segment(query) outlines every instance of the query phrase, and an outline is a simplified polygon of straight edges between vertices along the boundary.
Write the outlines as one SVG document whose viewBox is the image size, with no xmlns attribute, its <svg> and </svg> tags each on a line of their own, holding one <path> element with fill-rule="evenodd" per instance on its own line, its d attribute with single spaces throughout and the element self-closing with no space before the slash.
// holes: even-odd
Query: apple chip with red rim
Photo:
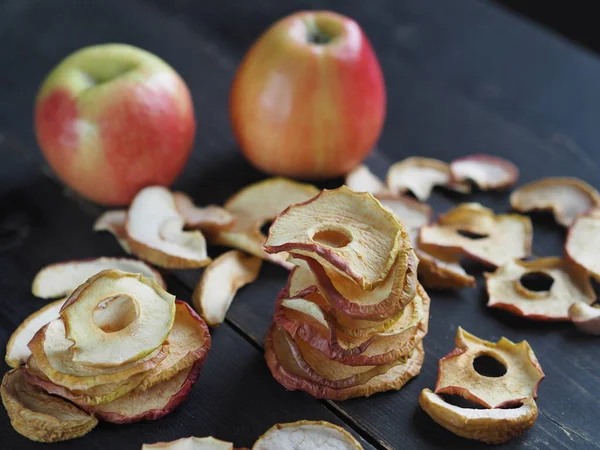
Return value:
<svg viewBox="0 0 600 450">
<path fill-rule="evenodd" d="M 385 194 L 390 194 L 385 184 L 381 179 L 371 172 L 369 168 L 365 165 L 361 164 L 356 167 L 345 176 L 345 185 L 350 189 L 356 192 L 368 192 L 374 195 Z"/>
<path fill-rule="evenodd" d="M 274 220 L 269 231 L 269 236 L 264 247 L 267 252 L 274 253 L 289 251 L 316 259 L 322 265 L 327 265 L 354 281 L 363 289 L 371 290 L 386 278 L 397 258 L 399 252 L 405 243 L 403 239 L 404 229 L 390 209 L 385 208 L 369 193 L 355 193 L 345 186 L 331 190 L 323 190 L 318 196 L 304 203 L 290 206 Z"/>
<path fill-rule="evenodd" d="M 471 190 L 469 183 L 462 183 L 453 179 L 450 167 L 447 163 L 432 158 L 418 157 L 409 157 L 392 165 L 389 169 L 387 175 L 387 185 L 390 191 L 394 194 L 399 194 L 409 191 L 413 193 L 415 197 L 421 201 L 427 200 L 435 186 L 442 186 L 463 193 L 469 193 Z"/>
<path fill-rule="evenodd" d="M 569 314 L 569 318 L 579 330 L 585 333 L 593 335 L 600 335 L 600 305 L 597 304 L 592 306 L 579 302 L 571 305 L 568 312 Z"/>
<path fill-rule="evenodd" d="M 505 442 L 521 434 L 532 427 L 538 415 L 538 407 L 532 398 L 523 399 L 517 408 L 478 409 L 461 407 L 448 403 L 440 396 L 425 388 L 420 394 L 419 401 L 422 408 L 435 422 L 449 431 L 461 437 L 480 441 L 491 444 L 497 444 Z"/>
<path fill-rule="evenodd" d="M 233 444 L 231 442 L 227 442 L 211 437 L 205 437 L 201 438 L 195 437 L 188 437 L 169 442 L 162 442 L 151 444 L 143 444 L 142 450 L 153 450 L 157 449 L 168 450 L 234 450 Z"/>
<path fill-rule="evenodd" d="M 272 255 L 263 251 L 263 246 L 267 237 L 261 232 L 261 227 L 270 222 L 285 209 L 291 205 L 309 200 L 319 193 L 318 189 L 311 185 L 297 182 L 279 177 L 273 177 L 246 187 L 234 195 L 225 203 L 224 208 L 235 217 L 235 222 L 230 229 L 209 235 L 212 242 L 218 245 L 236 248 L 258 257 L 272 261 L 289 269 L 291 265 L 286 261 L 287 254 Z"/>
<path fill-rule="evenodd" d="M 95 259 L 67 261 L 48 265 L 43 268 L 36 274 L 32 286 L 33 295 L 43 298 L 55 298 L 69 295 L 74 290 L 92 276 L 104 270 L 115 269 L 125 272 L 140 273 L 146 277 L 153 278 L 160 287 L 166 288 L 166 283 L 159 272 L 142 261 L 130 258 L 114 257 L 101 257 Z"/>
<path fill-rule="evenodd" d="M 232 226 L 235 219 L 233 215 L 223 208 L 215 205 L 210 205 L 203 207 L 197 206 L 193 201 L 190 196 L 182 192 L 175 192 L 172 194 L 177 209 L 183 217 L 186 228 L 195 229 L 212 232 L 228 229 Z"/>
<path fill-rule="evenodd" d="M 64 323 L 66 338 L 74 343 L 70 348 L 74 362 L 99 367 L 117 367 L 141 359 L 162 345 L 171 331 L 175 315 L 175 297 L 164 290 L 152 279 L 139 274 L 133 274 L 111 269 L 96 274 L 74 291 L 62 307 L 60 315 Z M 93 322 L 93 318 L 95 309 L 104 302 L 119 297 L 126 297 L 128 304 L 133 304 L 132 321 L 121 329 L 105 332 Z"/>
<path fill-rule="evenodd" d="M 499 268 L 494 272 L 485 274 L 487 290 L 489 298 L 487 306 L 495 308 L 504 309 L 517 315 L 537 320 L 569 320 L 569 307 L 574 303 L 580 303 L 589 304 L 593 303 L 596 297 L 587 273 L 574 267 L 565 260 L 557 257 L 548 257 L 526 262 L 517 260 L 512 261 Z"/>
<path fill-rule="evenodd" d="M 232 250 L 221 255 L 212 262 L 204 271 L 201 278 L 192 295 L 192 304 L 209 326 L 217 326 L 222 323 L 231 304 L 238 290 L 245 285 L 252 282 L 257 278 L 263 261 L 259 257 L 245 255 L 237 250 Z"/>
<path fill-rule="evenodd" d="M 127 254 L 131 253 L 127 240 L 126 226 L 127 210 L 110 210 L 103 213 L 95 222 L 93 228 L 94 231 L 108 231 L 115 237 L 122 248 Z"/>
<path fill-rule="evenodd" d="M 419 245 L 463 255 L 487 265 L 497 267 L 516 259 L 524 258 L 530 255 L 533 232 L 530 218 L 516 214 L 507 214 L 495 215 L 491 209 L 485 207 L 478 203 L 463 203 L 440 216 L 437 223 L 420 228 Z"/>
<path fill-rule="evenodd" d="M 261 436 L 257 440 L 251 450 L 273 450 L 296 449 L 319 449 L 352 450 L 363 450 L 363 448 L 357 440 L 349 433 L 340 427 L 325 421 L 308 421 L 304 420 L 298 422 L 278 424 L 271 428 Z"/>
<path fill-rule="evenodd" d="M 557 223 L 569 227 L 577 217 L 600 204 L 600 193 L 587 183 L 580 179 L 568 177 L 550 177 L 534 181 L 522 186 L 511 194 L 510 201 L 512 208 L 520 212 L 526 212 L 544 210 L 551 210 Z"/>
<path fill-rule="evenodd" d="M 127 241 L 132 253 L 144 260 L 163 268 L 180 269 L 204 267 L 209 264 L 211 260 L 208 256 L 206 242 L 203 234 L 199 231 L 183 231 L 185 223 L 184 218 L 178 210 L 172 193 L 166 188 L 159 186 L 151 186 L 141 190 L 133 200 L 128 211 L 126 225 Z"/>
<path fill-rule="evenodd" d="M 13 427 L 16 431 L 31 440 L 41 442 L 57 442 L 77 438 L 86 434 L 94 428 L 98 422 L 94 416 L 88 414 L 66 401 L 48 394 L 36 387 L 31 385 L 26 380 L 24 367 L 9 371 L 4 375 L 0 389 L 1 397 Z"/>
<path fill-rule="evenodd" d="M 482 154 L 473 154 L 455 160 L 451 162 L 450 167 L 452 178 L 458 182 L 463 182 L 472 181 L 480 190 L 500 190 L 508 188 L 512 186 L 517 182 L 519 175 L 519 170 L 513 163 L 505 159 L 494 156 Z"/>
<path fill-rule="evenodd" d="M 598 257 L 600 250 L 600 208 L 591 210 L 590 212 L 577 218 L 570 228 L 567 237 L 565 247 L 565 255 L 570 261 L 580 268 L 586 271 L 596 279 L 600 281 L 600 261 Z"/>
<path fill-rule="evenodd" d="M 456 349 L 441 359 L 439 363 L 438 378 L 435 390 L 435 394 L 451 394 L 460 396 L 488 408 L 498 408 L 514 406 L 520 403 L 525 399 L 536 397 L 539 384 L 545 376 L 529 344 L 525 340 L 517 344 L 503 337 L 496 343 L 483 340 L 465 331 L 459 326 L 455 341 Z M 477 369 L 480 358 L 491 358 L 503 366 L 505 373 L 499 376 L 489 376 L 480 374 Z"/>
</svg>

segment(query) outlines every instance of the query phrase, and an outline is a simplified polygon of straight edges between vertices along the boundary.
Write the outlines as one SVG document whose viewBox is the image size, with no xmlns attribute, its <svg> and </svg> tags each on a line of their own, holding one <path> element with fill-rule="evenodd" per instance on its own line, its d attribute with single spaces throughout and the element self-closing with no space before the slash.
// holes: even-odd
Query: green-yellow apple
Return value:
<svg viewBox="0 0 600 450">
<path fill-rule="evenodd" d="M 284 18 L 272 25 L 251 47 L 237 71 L 230 93 L 230 117 L 234 134 L 243 153 L 254 166 L 270 174 L 304 178 L 325 178 L 347 173 L 367 156 L 379 137 L 385 119 L 386 107 L 385 83 L 379 63 L 366 35 L 355 21 L 339 14 L 327 11 L 301 11 Z"/>
<path fill-rule="evenodd" d="M 62 181 L 81 195 L 93 201 L 108 205 L 128 204 L 141 188 L 150 185 L 170 185 L 184 167 L 193 145 L 196 125 L 192 101 L 188 87 L 176 71 L 160 58 L 144 50 L 124 44 L 107 44 L 84 48 L 68 56 L 54 68 L 44 81 L 37 95 L 35 106 L 35 130 L 38 143 L 46 159 Z"/>
</svg>

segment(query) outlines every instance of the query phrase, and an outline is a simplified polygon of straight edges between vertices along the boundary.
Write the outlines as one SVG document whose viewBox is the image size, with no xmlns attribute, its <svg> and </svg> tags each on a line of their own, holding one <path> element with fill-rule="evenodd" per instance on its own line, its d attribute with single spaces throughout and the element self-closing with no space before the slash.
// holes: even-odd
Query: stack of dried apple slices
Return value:
<svg viewBox="0 0 600 450">
<path fill-rule="evenodd" d="M 423 360 L 422 340 L 427 332 L 429 298 L 416 279 L 418 262 L 406 231 L 395 215 L 369 193 L 357 193 L 344 186 L 333 190 L 325 190 L 312 200 L 291 206 L 276 218 L 270 229 L 265 248 L 268 253 L 288 252 L 290 261 L 295 266 L 277 300 L 273 323 L 265 342 L 266 360 L 275 378 L 287 388 L 304 390 L 315 397 L 340 400 L 400 388 L 420 371 Z"/>
<path fill-rule="evenodd" d="M 2 383 L 2 399 L 15 430 L 33 440 L 52 442 L 79 437 L 92 429 L 99 419 L 115 423 L 123 423 L 157 419 L 169 413 L 184 400 L 198 377 L 210 345 L 210 335 L 204 322 L 186 303 L 178 301 L 151 277 L 108 268 L 92 276 L 77 287 L 53 314 L 47 312 L 50 308 L 45 308 L 36 318 L 39 328 L 26 345 L 30 352 L 27 362 L 6 374 Z M 13 335 L 13 346 L 22 347 L 30 334 L 30 329 Z M 41 277 L 37 286 L 44 290 L 48 287 Z M 44 270 L 57 270 L 52 266 Z"/>
</svg>

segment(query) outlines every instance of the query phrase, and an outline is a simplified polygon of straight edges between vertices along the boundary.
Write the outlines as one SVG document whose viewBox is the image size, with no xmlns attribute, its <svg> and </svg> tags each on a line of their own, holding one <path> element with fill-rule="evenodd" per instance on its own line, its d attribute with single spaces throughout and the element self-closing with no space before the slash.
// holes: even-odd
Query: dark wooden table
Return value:
<svg viewBox="0 0 600 450">
<path fill-rule="evenodd" d="M 58 183 L 44 165 L 32 133 L 32 104 L 40 80 L 63 56 L 82 46 L 109 41 L 131 43 L 161 55 L 183 75 L 193 92 L 198 123 L 197 144 L 191 160 L 175 187 L 189 192 L 199 204 L 221 202 L 244 185 L 265 176 L 250 168 L 236 149 L 227 120 L 227 98 L 230 81 L 246 48 L 268 25 L 280 17 L 300 8 L 332 8 L 358 19 L 370 37 L 384 69 L 389 98 L 387 122 L 377 150 L 369 160 L 370 167 L 381 176 L 393 161 L 415 154 L 448 160 L 474 151 L 507 156 L 521 168 L 521 183 L 548 175 L 577 175 L 600 188 L 600 63 L 596 57 L 482 0 L 299 1 L 256 0 L 249 2 L 233 1 L 134 0 L 46 1 L 4 0 L 0 5 L 0 331 L 1 347 L 21 320 L 45 303 L 30 294 L 31 279 L 44 264 L 75 258 L 122 254 L 111 236 L 93 233 L 91 226 L 100 209 L 78 198 Z M 501 448 L 598 448 L 600 444 L 600 359 L 598 340 L 580 335 L 568 324 L 545 324 L 527 321 L 487 308 L 480 270 L 475 269 L 479 287 L 458 292 L 430 292 L 433 299 L 429 334 L 425 340 L 426 360 L 421 374 L 402 390 L 344 402 L 317 401 L 302 392 L 287 392 L 273 380 L 262 358 L 262 344 L 277 293 L 287 277 L 283 269 L 266 264 L 258 281 L 244 289 L 236 299 L 225 324 L 213 331 L 213 346 L 203 373 L 188 400 L 170 416 L 158 421 L 118 426 L 102 424 L 84 438 L 51 446 L 63 449 L 139 449 L 141 444 L 191 435 L 213 435 L 246 447 L 274 423 L 306 419 L 322 419 L 341 424 L 362 438 L 365 448 L 481 448 L 485 446 L 456 437 L 433 423 L 420 409 L 416 400 L 421 389 L 434 386 L 438 359 L 450 351 L 458 324 L 480 337 L 496 341 L 501 336 L 530 342 L 547 376 L 539 391 L 540 417 L 531 431 Z M 546 216 L 535 216 L 535 255 L 561 255 L 565 233 Z M 13 450 L 42 448 L 13 431 L 3 408 L 0 412 L 0 448 Z M 169 290 L 186 300 L 199 278 L 199 271 L 168 273 Z M 467 198 L 502 211 L 510 210 L 507 194 L 476 194 Z M 437 191 L 430 202 L 439 213 L 461 201 L 460 197 Z M 213 256 L 223 249 L 210 249 Z"/>
</svg>

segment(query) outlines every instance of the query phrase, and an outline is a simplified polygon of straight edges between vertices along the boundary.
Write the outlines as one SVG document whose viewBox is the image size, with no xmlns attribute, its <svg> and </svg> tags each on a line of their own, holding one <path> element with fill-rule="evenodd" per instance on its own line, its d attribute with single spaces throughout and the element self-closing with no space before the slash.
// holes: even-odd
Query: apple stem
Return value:
<svg viewBox="0 0 600 450">
<path fill-rule="evenodd" d="M 308 19 L 304 21 L 308 30 L 307 34 L 307 38 L 308 42 L 312 44 L 321 45 L 328 44 L 332 38 L 329 33 L 326 32 L 319 27 L 314 19 Z"/>
</svg>

